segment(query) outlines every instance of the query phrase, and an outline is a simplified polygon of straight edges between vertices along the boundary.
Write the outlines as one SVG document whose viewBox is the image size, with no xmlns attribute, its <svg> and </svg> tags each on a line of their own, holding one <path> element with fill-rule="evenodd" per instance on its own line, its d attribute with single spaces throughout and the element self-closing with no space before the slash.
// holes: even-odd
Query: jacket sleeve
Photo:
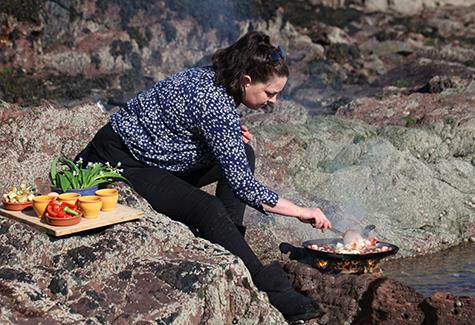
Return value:
<svg viewBox="0 0 475 325">
<path fill-rule="evenodd" d="M 278 195 L 255 179 L 248 162 L 241 133 L 239 117 L 234 106 L 228 103 L 211 101 L 207 103 L 207 108 L 201 111 L 198 124 L 204 138 L 214 157 L 224 172 L 224 176 L 228 184 L 235 196 L 250 206 L 264 213 L 262 205 L 264 203 L 271 206 L 276 206 L 278 199 Z"/>
</svg>

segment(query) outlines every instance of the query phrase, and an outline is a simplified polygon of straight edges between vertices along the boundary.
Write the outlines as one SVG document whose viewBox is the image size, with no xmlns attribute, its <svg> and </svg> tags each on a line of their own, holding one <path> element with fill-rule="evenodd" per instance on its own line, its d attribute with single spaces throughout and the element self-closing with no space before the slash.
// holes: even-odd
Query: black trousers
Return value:
<svg viewBox="0 0 475 325">
<path fill-rule="evenodd" d="M 245 240 L 243 235 L 245 228 L 242 226 L 245 204 L 236 198 L 228 186 L 218 165 L 205 169 L 187 172 L 171 172 L 155 167 L 149 167 L 138 161 L 133 157 L 118 135 L 113 130 L 108 123 L 99 131 L 85 149 L 77 155 L 76 159 L 83 158 L 85 164 L 89 162 L 108 162 L 114 167 L 120 160 L 123 174 L 130 182 L 136 192 L 146 199 L 155 210 L 198 231 L 203 238 L 220 245 L 241 258 L 253 277 L 261 270 L 263 266 Z M 255 157 L 252 146 L 245 144 L 246 152 L 250 166 L 253 172 L 255 165 Z M 212 195 L 199 188 L 206 185 L 217 181 L 216 195 Z"/>
</svg>

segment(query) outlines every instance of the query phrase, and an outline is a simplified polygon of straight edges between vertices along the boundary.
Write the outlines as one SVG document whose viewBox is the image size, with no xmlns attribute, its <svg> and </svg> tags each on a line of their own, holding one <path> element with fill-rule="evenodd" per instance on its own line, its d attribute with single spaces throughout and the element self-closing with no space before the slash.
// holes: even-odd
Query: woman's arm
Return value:
<svg viewBox="0 0 475 325">
<path fill-rule="evenodd" d="M 274 207 L 264 204 L 263 203 L 264 211 L 290 217 L 297 217 L 301 222 L 308 223 L 315 227 L 317 229 L 326 229 L 331 228 L 331 223 L 326 217 L 320 208 L 308 208 L 300 207 L 285 198 L 279 197 L 277 203 Z"/>
</svg>

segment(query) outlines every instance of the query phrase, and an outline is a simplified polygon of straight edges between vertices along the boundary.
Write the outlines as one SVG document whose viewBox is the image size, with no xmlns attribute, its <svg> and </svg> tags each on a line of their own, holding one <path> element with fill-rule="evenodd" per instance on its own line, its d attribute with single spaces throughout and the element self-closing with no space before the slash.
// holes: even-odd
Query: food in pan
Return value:
<svg viewBox="0 0 475 325">
<path fill-rule="evenodd" d="M 388 246 L 384 245 L 378 243 L 378 239 L 375 237 L 369 237 L 366 239 L 360 237 L 350 241 L 339 242 L 335 244 L 328 243 L 322 244 L 312 244 L 307 247 L 313 250 L 320 251 L 328 253 L 343 254 L 360 254 L 360 255 L 384 252 L 391 250 L 392 248 Z"/>
</svg>

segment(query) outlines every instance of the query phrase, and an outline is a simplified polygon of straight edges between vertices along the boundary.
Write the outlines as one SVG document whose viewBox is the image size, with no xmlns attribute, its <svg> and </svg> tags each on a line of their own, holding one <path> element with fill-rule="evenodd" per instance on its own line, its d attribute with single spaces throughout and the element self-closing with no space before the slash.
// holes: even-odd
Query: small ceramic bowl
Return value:
<svg viewBox="0 0 475 325">
<path fill-rule="evenodd" d="M 46 212 L 45 217 L 46 221 L 49 225 L 56 226 L 69 226 L 77 224 L 81 221 L 82 213 L 80 213 L 76 216 L 73 216 L 69 218 L 58 218 L 49 216 Z"/>
<path fill-rule="evenodd" d="M 15 202 L 17 203 L 2 201 L 4 208 L 8 210 L 17 211 L 22 211 L 31 207 L 32 207 L 32 202 L 30 201 L 25 202 L 21 203 Z"/>
<path fill-rule="evenodd" d="M 106 189 L 101 189 L 96 191 L 96 196 L 100 197 L 102 201 L 102 209 L 100 210 L 107 212 L 107 211 L 111 211 L 115 209 L 117 204 L 119 195 L 117 190 L 115 189 L 108 188 Z"/>
<path fill-rule="evenodd" d="M 32 203 L 34 211 L 35 211 L 36 215 L 40 218 L 42 217 L 45 211 L 48 204 L 51 200 L 55 199 L 55 196 L 47 195 L 38 195 L 33 198 L 33 203 Z"/>
<path fill-rule="evenodd" d="M 78 198 L 78 203 L 79 207 L 83 214 L 83 218 L 93 219 L 98 217 L 102 206 L 102 201 L 100 197 L 96 196 L 82 196 Z"/>
<path fill-rule="evenodd" d="M 68 192 L 70 193 L 64 193 L 59 195 L 58 198 L 59 201 L 75 205 L 76 204 L 78 199 L 81 195 L 78 193 Z"/>
</svg>

